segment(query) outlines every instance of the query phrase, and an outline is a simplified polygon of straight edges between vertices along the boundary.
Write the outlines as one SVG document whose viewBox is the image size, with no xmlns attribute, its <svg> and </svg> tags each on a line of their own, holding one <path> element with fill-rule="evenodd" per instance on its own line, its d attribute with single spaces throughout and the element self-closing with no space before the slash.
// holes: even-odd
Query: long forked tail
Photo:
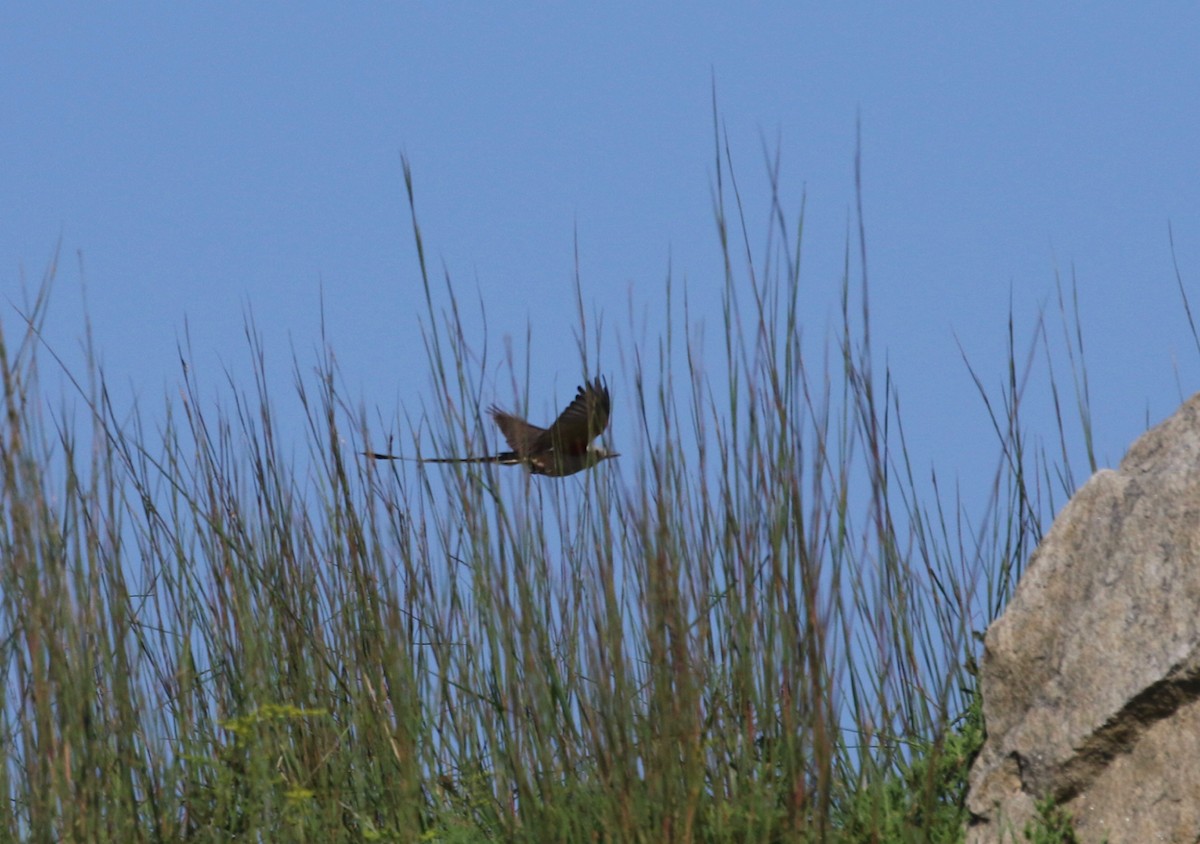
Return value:
<svg viewBox="0 0 1200 844">
<path fill-rule="evenodd" d="M 456 458 L 435 457 L 431 458 L 422 458 L 417 462 L 428 463 L 454 464 L 459 463 L 492 463 L 500 465 L 515 465 L 521 462 L 517 455 L 513 452 L 504 452 L 494 455 L 474 457 Z"/>
<path fill-rule="evenodd" d="M 412 462 L 449 464 L 460 463 L 493 463 L 501 465 L 515 465 L 522 462 L 515 452 L 503 452 L 497 455 L 457 458 L 448 457 L 410 458 L 378 452 L 361 452 L 362 455 L 379 460 L 403 460 Z"/>
</svg>

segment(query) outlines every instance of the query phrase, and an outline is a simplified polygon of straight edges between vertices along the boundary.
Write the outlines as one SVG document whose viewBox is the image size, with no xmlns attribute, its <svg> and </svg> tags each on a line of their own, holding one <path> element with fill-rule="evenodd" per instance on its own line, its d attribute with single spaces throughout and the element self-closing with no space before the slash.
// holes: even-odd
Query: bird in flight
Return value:
<svg viewBox="0 0 1200 844">
<path fill-rule="evenodd" d="M 611 407 L 611 399 L 606 383 L 598 376 L 592 382 L 578 388 L 577 395 L 548 428 L 538 427 L 493 405 L 489 411 L 511 450 L 488 456 L 459 458 L 439 457 L 421 459 L 427 463 L 494 463 L 502 465 L 525 465 L 531 473 L 557 477 L 567 476 L 592 467 L 604 460 L 620 456 L 592 443 L 607 428 Z M 394 455 L 363 451 L 364 456 L 382 460 L 404 459 Z"/>
</svg>

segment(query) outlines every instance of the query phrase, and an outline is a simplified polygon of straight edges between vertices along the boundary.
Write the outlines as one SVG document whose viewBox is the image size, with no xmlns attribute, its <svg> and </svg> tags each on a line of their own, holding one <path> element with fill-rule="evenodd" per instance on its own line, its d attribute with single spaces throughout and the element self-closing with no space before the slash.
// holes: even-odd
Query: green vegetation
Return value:
<svg viewBox="0 0 1200 844">
<path fill-rule="evenodd" d="M 180 391 L 153 423 L 116 413 L 99 369 L 78 375 L 88 417 L 50 411 L 37 376 L 50 273 L 20 329 L 0 336 L 0 495 L 1 837 L 35 841 L 645 841 L 960 841 L 967 770 L 984 737 L 971 663 L 977 633 L 999 612 L 1040 532 L 1040 486 L 1064 483 L 1027 444 L 1018 414 L 1023 379 L 1013 354 L 1007 395 L 994 402 L 999 466 L 987 513 L 965 515 L 922 490 L 905 448 L 898 393 L 871 353 L 867 281 L 848 251 L 833 363 L 816 369 L 802 351 L 799 253 L 802 227 L 775 204 L 766 254 L 753 261 L 745 244 L 764 240 L 748 229 L 724 168 L 714 186 L 726 302 L 719 368 L 711 375 L 674 283 L 660 339 L 629 351 L 633 375 L 616 400 L 634 442 L 620 441 L 620 471 L 594 470 L 561 482 L 479 467 L 367 463 L 355 453 L 381 436 L 345 403 L 331 352 L 311 378 L 297 365 L 294 389 L 306 414 L 308 461 L 286 457 L 254 332 L 248 331 L 259 376 L 249 393 L 230 384 L 230 411 L 214 410 L 185 366 Z M 465 337 L 452 284 L 434 287 L 425 266 L 425 343 L 437 393 L 427 397 L 426 453 L 455 453 L 483 440 L 476 352 Z M 612 371 L 581 305 L 579 372 Z"/>
<path fill-rule="evenodd" d="M 1079 839 L 1075 831 L 1070 813 L 1056 804 L 1052 797 L 1046 797 L 1036 804 L 1037 813 L 1036 822 L 1028 823 L 1024 831 L 1025 840 L 1040 844 L 1079 844 Z"/>
</svg>

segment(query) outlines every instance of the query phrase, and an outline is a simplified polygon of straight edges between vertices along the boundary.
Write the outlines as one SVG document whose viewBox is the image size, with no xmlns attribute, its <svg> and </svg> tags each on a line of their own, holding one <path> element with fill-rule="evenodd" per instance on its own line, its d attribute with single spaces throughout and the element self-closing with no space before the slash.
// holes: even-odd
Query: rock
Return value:
<svg viewBox="0 0 1200 844">
<path fill-rule="evenodd" d="M 1022 834 L 1037 801 L 1048 795 L 1073 815 L 1080 842 L 1200 842 L 1200 393 L 1135 443 L 1116 471 L 1098 471 L 1067 504 L 1035 552 L 1007 610 L 987 631 L 980 677 L 988 739 L 971 772 L 968 806 L 974 817 L 968 829 L 968 844 L 1024 840 Z"/>
</svg>

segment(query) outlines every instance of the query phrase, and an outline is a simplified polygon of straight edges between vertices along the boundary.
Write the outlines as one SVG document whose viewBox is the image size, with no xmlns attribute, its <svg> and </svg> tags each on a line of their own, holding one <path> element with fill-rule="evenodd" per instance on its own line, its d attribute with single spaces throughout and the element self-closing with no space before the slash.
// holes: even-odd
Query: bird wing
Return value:
<svg viewBox="0 0 1200 844">
<path fill-rule="evenodd" d="M 490 410 L 492 416 L 512 451 L 523 457 L 529 455 L 540 438 L 546 433 L 545 429 L 532 425 L 520 418 L 501 410 L 493 405 Z"/>
<path fill-rule="evenodd" d="M 541 433 L 537 445 L 565 453 L 582 453 L 586 451 L 589 443 L 603 432 L 608 424 L 611 406 L 611 398 L 605 382 L 599 377 L 578 389 L 576 397 L 561 413 L 548 429 Z"/>
</svg>

